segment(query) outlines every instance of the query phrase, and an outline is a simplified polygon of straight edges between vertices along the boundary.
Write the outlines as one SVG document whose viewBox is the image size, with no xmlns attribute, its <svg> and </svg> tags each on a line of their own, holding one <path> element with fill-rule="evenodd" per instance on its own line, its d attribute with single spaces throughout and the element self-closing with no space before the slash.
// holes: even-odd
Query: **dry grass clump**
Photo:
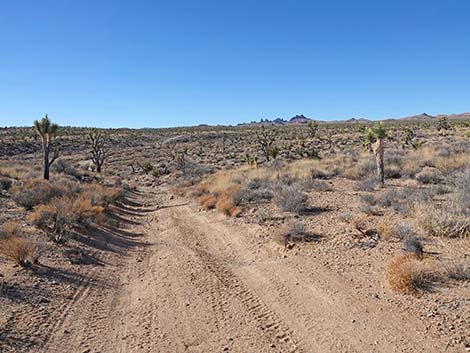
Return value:
<svg viewBox="0 0 470 353">
<path fill-rule="evenodd" d="M 5 223 L 1 225 L 0 230 L 0 237 L 6 238 L 20 236 L 22 232 L 22 228 L 21 224 L 17 221 L 13 220 L 9 220 L 5 222 Z"/>
<path fill-rule="evenodd" d="M 23 178 L 30 170 L 29 166 L 20 165 L 22 166 L 16 165 L 12 166 L 10 161 L 0 161 L 0 165 L 1 171 L 2 176 L 18 180 Z"/>
<path fill-rule="evenodd" d="M 423 184 L 437 184 L 441 183 L 442 179 L 442 178 L 437 168 L 425 167 L 425 168 L 415 175 L 416 180 Z"/>
<path fill-rule="evenodd" d="M 448 278 L 453 279 L 459 281 L 470 281 L 470 265 L 469 263 L 459 262 L 454 262 L 445 266 L 445 270 L 448 277 Z"/>
<path fill-rule="evenodd" d="M 376 227 L 377 231 L 381 238 L 387 241 L 393 239 L 404 239 L 412 236 L 415 232 L 414 228 L 411 224 L 401 221 L 394 217 L 390 215 L 384 215 L 378 222 Z"/>
<path fill-rule="evenodd" d="M 95 183 L 90 184 L 82 188 L 82 190 L 80 194 L 82 198 L 90 200 L 90 201 L 93 206 L 98 206 L 102 207 L 106 209 L 112 204 L 119 200 L 123 196 L 123 191 L 121 188 L 111 187 L 106 187 L 102 185 Z"/>
<path fill-rule="evenodd" d="M 13 200 L 18 204 L 28 210 L 40 204 L 45 204 L 49 202 L 52 198 L 60 196 L 63 194 L 63 190 L 50 182 L 42 179 L 31 179 L 24 182 L 19 186 L 13 188 L 12 192 L 13 196 Z"/>
<path fill-rule="evenodd" d="M 29 219 L 35 226 L 54 234 L 63 235 L 64 231 L 69 230 L 75 225 L 87 225 L 93 222 L 97 223 L 101 222 L 104 210 L 104 208 L 100 206 L 94 206 L 91 200 L 81 196 L 75 199 L 67 197 L 60 198 L 56 198 L 46 205 L 41 205 L 37 206 L 29 217 Z"/>
<path fill-rule="evenodd" d="M 241 209 L 237 205 L 234 198 L 240 189 L 240 185 L 231 185 L 226 189 L 222 191 L 208 194 L 204 194 L 198 198 L 201 206 L 204 210 L 207 210 L 215 208 L 226 215 L 236 217 L 241 213 Z"/>
<path fill-rule="evenodd" d="M 405 254 L 394 259 L 389 265 L 387 271 L 387 277 L 389 285 L 393 290 L 404 293 L 413 294 L 429 289 L 432 283 L 440 279 L 440 273 L 438 272 L 434 263 L 431 259 L 426 258 L 422 259 L 414 254 Z"/>
<path fill-rule="evenodd" d="M 368 175 L 372 175 L 375 171 L 376 167 L 375 165 L 375 161 L 369 157 L 364 157 L 357 163 L 352 165 L 345 169 L 343 175 L 347 178 L 353 180 L 360 180 Z"/>
<path fill-rule="evenodd" d="M 216 207 L 218 211 L 222 212 L 223 213 L 228 216 L 236 217 L 240 215 L 241 211 L 239 207 L 235 205 L 233 199 L 230 195 L 222 194 L 217 201 Z"/>
<path fill-rule="evenodd" d="M 201 206 L 204 210 L 209 210 L 215 208 L 217 201 L 217 194 L 213 193 L 215 194 L 206 194 L 199 197 L 199 201 Z"/>
<path fill-rule="evenodd" d="M 430 236 L 454 238 L 463 237 L 461 238 L 467 237 L 470 233 L 470 218 L 466 215 L 455 212 L 451 207 L 445 208 L 439 208 L 429 203 L 416 203 L 413 208 L 413 213 L 419 227 Z"/>
<path fill-rule="evenodd" d="M 240 190 L 240 185 L 232 185 L 224 191 L 220 193 L 217 201 L 216 206 L 217 210 L 229 216 L 237 217 L 241 213 L 241 209 L 235 204 L 234 197 Z"/>
<path fill-rule="evenodd" d="M 21 237 L 14 236 L 16 237 L 8 237 L 0 241 L 0 255 L 1 255 L 13 261 L 22 267 L 26 267 L 36 262 L 37 260 L 37 249 L 35 244 L 31 240 Z"/>
</svg>

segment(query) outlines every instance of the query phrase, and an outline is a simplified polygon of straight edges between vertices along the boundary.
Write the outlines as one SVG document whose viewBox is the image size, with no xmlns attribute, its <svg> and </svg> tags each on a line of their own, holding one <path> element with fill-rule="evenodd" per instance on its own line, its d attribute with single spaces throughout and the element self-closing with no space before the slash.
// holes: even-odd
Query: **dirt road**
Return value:
<svg viewBox="0 0 470 353">
<path fill-rule="evenodd" d="M 372 298 L 359 296 L 355 288 L 314 258 L 290 256 L 281 257 L 269 248 L 256 246 L 256 227 L 228 222 L 222 215 L 202 212 L 182 199 L 172 198 L 164 191 L 157 192 L 149 190 L 142 193 L 134 209 L 141 216 L 135 216 L 132 231 L 142 236 L 143 244 L 129 252 L 127 256 L 105 266 L 108 279 L 106 287 L 87 283 L 80 287 L 68 306 L 63 308 L 60 320 L 51 324 L 50 334 L 39 352 L 165 352 L 358 352 L 440 352 L 439 342 L 428 337 L 424 325 L 417 318 L 405 317 L 391 304 Z"/>
</svg>

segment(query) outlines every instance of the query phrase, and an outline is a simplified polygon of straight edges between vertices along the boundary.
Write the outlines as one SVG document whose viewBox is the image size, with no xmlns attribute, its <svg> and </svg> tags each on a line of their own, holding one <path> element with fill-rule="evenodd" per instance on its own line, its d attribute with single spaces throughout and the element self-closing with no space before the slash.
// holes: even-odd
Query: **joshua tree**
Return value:
<svg viewBox="0 0 470 353">
<path fill-rule="evenodd" d="M 49 158 L 52 146 L 52 143 L 57 133 L 59 126 L 51 122 L 46 114 L 44 118 L 39 121 L 38 120 L 34 121 L 34 126 L 42 141 L 43 153 L 44 179 L 49 180 L 49 171 L 50 167 L 59 156 L 58 148 L 56 147 L 53 152 L 54 153 L 52 159 Z"/>
<path fill-rule="evenodd" d="M 367 129 L 365 134 L 364 147 L 372 151 L 374 155 L 376 160 L 377 174 L 377 178 L 382 187 L 384 186 L 384 141 L 386 137 L 386 130 L 384 124 L 382 122 L 374 124 L 374 126 Z"/>
<path fill-rule="evenodd" d="M 263 125 L 262 125 L 260 130 L 256 132 L 257 143 L 259 144 L 264 155 L 266 159 L 266 161 L 270 161 L 271 155 L 270 151 L 272 151 L 275 142 L 277 138 L 278 132 L 275 128 L 267 128 Z"/>
<path fill-rule="evenodd" d="M 447 117 L 444 116 L 437 119 L 436 128 L 439 134 L 446 134 L 448 130 L 450 130 L 452 127 Z"/>
<path fill-rule="evenodd" d="M 314 120 L 308 122 L 308 134 L 310 138 L 310 139 L 314 139 L 318 136 L 319 124 Z"/>
<path fill-rule="evenodd" d="M 96 172 L 100 173 L 105 160 L 107 156 L 108 146 L 107 147 L 108 137 L 103 131 L 94 128 L 89 131 L 88 137 L 91 147 L 91 158 L 96 167 Z"/>
</svg>

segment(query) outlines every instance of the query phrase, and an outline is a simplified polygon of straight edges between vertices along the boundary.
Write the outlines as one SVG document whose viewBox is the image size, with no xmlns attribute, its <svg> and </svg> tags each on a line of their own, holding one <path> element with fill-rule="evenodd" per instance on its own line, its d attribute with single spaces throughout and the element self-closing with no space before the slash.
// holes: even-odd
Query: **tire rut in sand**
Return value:
<svg viewBox="0 0 470 353">
<path fill-rule="evenodd" d="M 207 268 L 218 280 L 221 286 L 214 285 L 213 292 L 220 296 L 223 292 L 227 301 L 231 297 L 235 297 L 242 303 L 251 319 L 253 319 L 257 326 L 273 343 L 278 348 L 283 352 L 299 353 L 304 352 L 293 338 L 293 332 L 283 321 L 279 319 L 273 311 L 265 304 L 249 289 L 244 285 L 242 281 L 225 266 L 222 261 L 215 259 L 210 253 L 197 248 L 196 252 Z"/>
</svg>

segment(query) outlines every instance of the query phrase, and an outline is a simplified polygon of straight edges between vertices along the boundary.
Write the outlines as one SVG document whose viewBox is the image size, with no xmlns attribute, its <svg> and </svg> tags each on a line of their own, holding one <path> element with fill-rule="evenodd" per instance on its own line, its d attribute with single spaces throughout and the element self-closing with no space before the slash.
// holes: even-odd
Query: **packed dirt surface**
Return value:
<svg viewBox="0 0 470 353">
<path fill-rule="evenodd" d="M 366 295 L 356 286 L 336 272 L 326 267 L 320 257 L 283 255 L 271 243 L 259 244 L 256 226 L 226 219 L 222 214 L 200 212 L 195 205 L 172 195 L 165 189 L 149 189 L 134 194 L 127 211 L 128 220 L 132 225 L 132 233 L 140 239 L 140 245 L 130 248 L 125 255 L 115 255 L 103 260 L 104 266 L 93 267 L 76 289 L 68 302 L 51 313 L 35 330 L 44 340 L 26 351 L 38 352 L 245 352 L 446 352 L 445 338 L 434 335 L 419 317 L 408 312 L 392 301 L 379 300 L 378 296 Z"/>
</svg>

